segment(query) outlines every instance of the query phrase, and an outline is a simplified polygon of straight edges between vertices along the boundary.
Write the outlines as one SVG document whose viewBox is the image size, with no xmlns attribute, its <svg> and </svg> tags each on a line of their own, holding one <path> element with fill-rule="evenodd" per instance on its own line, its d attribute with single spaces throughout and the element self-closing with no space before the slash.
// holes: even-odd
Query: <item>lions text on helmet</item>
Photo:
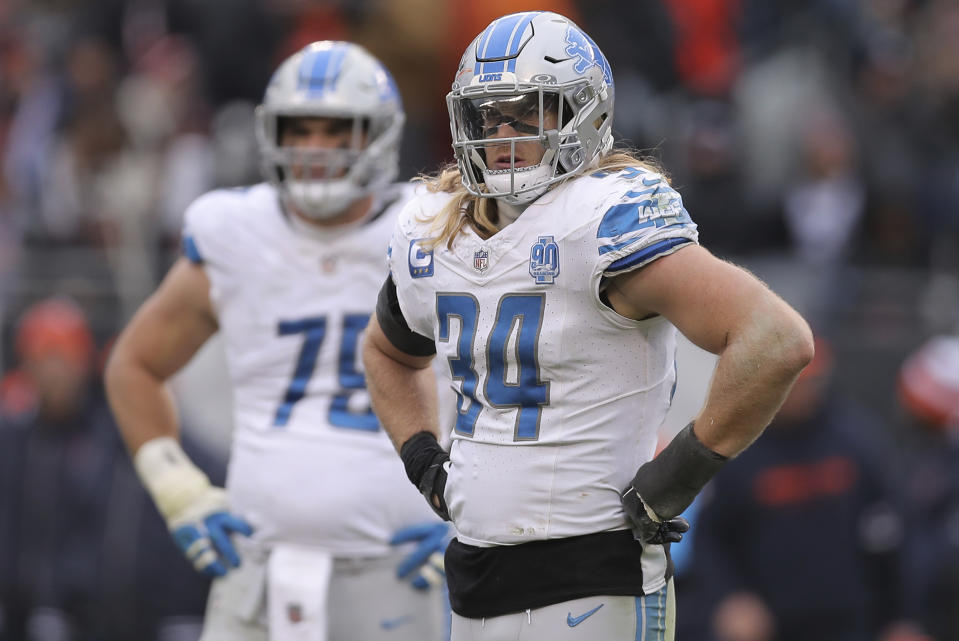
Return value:
<svg viewBox="0 0 959 641">
<path fill-rule="evenodd" d="M 309 45 L 283 62 L 273 75 L 257 112 L 256 131 L 265 176 L 278 190 L 286 206 L 310 220 L 336 222 L 357 201 L 385 187 L 396 177 L 401 132 L 405 118 L 398 89 L 388 70 L 361 47 L 352 43 L 324 41 Z"/>
<path fill-rule="evenodd" d="M 611 149 L 614 88 L 610 65 L 594 42 L 574 24 L 558 14 L 546 12 L 523 12 L 502 17 L 492 23 L 470 44 L 461 60 L 452 89 L 447 98 L 455 156 L 466 188 L 475 196 L 500 198 L 509 204 L 522 205 L 542 195 L 550 185 L 595 166 L 600 156 Z"/>
</svg>

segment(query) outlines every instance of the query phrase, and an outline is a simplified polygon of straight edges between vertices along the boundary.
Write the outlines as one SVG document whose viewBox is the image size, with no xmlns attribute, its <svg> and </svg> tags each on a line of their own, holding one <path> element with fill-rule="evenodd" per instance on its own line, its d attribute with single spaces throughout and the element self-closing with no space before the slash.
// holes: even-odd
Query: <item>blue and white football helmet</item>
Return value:
<svg viewBox="0 0 959 641">
<path fill-rule="evenodd" d="M 447 100 L 450 117 L 454 152 L 466 189 L 475 196 L 500 198 L 511 204 L 525 204 L 542 195 L 550 185 L 595 166 L 600 156 L 611 149 L 614 86 L 611 69 L 605 57 L 590 37 L 569 19 L 552 12 L 531 11 L 512 14 L 496 19 L 469 45 L 462 58 Z M 515 166 L 516 143 L 537 141 L 546 149 L 542 160 L 534 166 Z M 510 143 L 511 157 L 508 168 L 491 168 L 485 154 L 487 146 Z M 500 124 L 513 125 L 519 136 L 492 139 Z M 555 128 L 543 126 L 548 114 L 555 114 Z"/>
<path fill-rule="evenodd" d="M 278 188 L 282 198 L 303 215 L 319 220 L 330 218 L 340 213 L 354 201 L 390 183 L 397 176 L 399 147 L 405 116 L 397 87 L 389 71 L 373 56 L 356 44 L 332 41 L 323 41 L 310 44 L 285 60 L 274 73 L 256 114 L 256 133 L 265 178 Z M 352 122 L 351 142 L 346 149 L 305 149 L 280 146 L 281 120 L 288 117 L 322 117 L 347 119 Z M 308 166 L 307 178 L 295 179 L 291 170 L 292 165 Z"/>
</svg>

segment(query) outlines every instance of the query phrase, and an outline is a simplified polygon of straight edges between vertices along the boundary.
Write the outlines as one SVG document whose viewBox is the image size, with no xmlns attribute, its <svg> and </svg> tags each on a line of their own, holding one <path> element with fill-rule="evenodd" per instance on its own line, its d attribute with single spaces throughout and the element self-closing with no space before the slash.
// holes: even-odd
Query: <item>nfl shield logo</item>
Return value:
<svg viewBox="0 0 959 641">
<path fill-rule="evenodd" d="M 287 613 L 289 621 L 293 623 L 300 623 L 303 619 L 303 615 L 302 606 L 297 603 L 289 603 L 287 606 Z"/>
<path fill-rule="evenodd" d="M 489 265 L 489 252 L 483 249 L 481 249 L 474 253 L 473 266 L 478 272 L 485 272 Z"/>
</svg>

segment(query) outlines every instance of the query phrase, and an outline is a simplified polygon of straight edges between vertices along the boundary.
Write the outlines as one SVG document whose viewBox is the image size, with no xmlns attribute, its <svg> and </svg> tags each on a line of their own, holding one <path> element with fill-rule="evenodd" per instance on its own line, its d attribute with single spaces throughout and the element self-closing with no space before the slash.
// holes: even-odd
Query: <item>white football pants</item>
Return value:
<svg viewBox="0 0 959 641">
<path fill-rule="evenodd" d="M 396 579 L 396 566 L 408 550 L 400 548 L 385 557 L 358 559 L 333 559 L 327 585 L 320 586 L 327 597 L 324 604 L 308 602 L 309 596 L 317 590 L 304 590 L 304 600 L 291 599 L 279 607 L 269 604 L 268 552 L 244 546 L 241 566 L 213 582 L 208 600 L 201 641 L 444 641 L 448 628 L 448 611 L 445 605 L 445 584 L 423 591 L 415 590 L 408 581 Z M 271 614 L 276 622 L 271 631 Z"/>
<path fill-rule="evenodd" d="M 558 641 L 567 640 L 590 641 L 673 641 L 675 630 L 675 596 L 671 580 L 668 585 L 656 593 L 642 597 L 620 596 L 601 596 L 581 598 L 523 612 L 482 619 L 469 619 L 453 613 L 451 641 Z"/>
</svg>

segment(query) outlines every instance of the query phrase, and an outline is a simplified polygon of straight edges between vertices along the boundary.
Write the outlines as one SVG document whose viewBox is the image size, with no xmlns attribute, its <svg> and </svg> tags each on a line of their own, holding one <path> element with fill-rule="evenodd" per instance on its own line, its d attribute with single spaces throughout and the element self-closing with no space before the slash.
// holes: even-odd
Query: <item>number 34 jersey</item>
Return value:
<svg viewBox="0 0 959 641">
<path fill-rule="evenodd" d="M 620 316 L 601 301 L 602 277 L 630 271 L 697 241 L 697 233 L 677 194 L 660 175 L 633 168 L 614 173 L 597 172 L 568 181 L 536 200 L 511 224 L 485 241 L 469 229 L 456 238 L 452 250 L 425 242 L 436 232 L 431 220 L 450 199 L 449 194 L 426 194 L 412 200 L 401 213 L 390 246 L 390 264 L 402 312 L 412 330 L 435 340 L 438 358 L 448 363 L 459 408 L 452 431 L 451 465 L 445 495 L 461 542 L 478 546 L 515 544 L 626 528 L 619 497 L 640 464 L 653 456 L 659 427 L 670 404 L 675 378 L 675 328 L 660 316 L 640 322 Z"/>
<path fill-rule="evenodd" d="M 257 540 L 292 542 L 322 547 L 340 556 L 384 554 L 392 533 L 400 527 L 433 518 L 429 508 L 408 481 L 399 458 L 371 410 L 360 359 L 360 341 L 387 270 L 385 255 L 396 214 L 411 194 L 410 188 L 397 186 L 377 216 L 350 227 L 322 232 L 290 219 L 282 212 L 275 188 L 262 184 L 243 190 L 220 190 L 201 197 L 187 210 L 183 245 L 188 258 L 202 264 L 211 283 L 211 298 L 224 342 L 234 398 L 234 429 L 227 483 L 230 505 L 254 525 Z"/>
</svg>

